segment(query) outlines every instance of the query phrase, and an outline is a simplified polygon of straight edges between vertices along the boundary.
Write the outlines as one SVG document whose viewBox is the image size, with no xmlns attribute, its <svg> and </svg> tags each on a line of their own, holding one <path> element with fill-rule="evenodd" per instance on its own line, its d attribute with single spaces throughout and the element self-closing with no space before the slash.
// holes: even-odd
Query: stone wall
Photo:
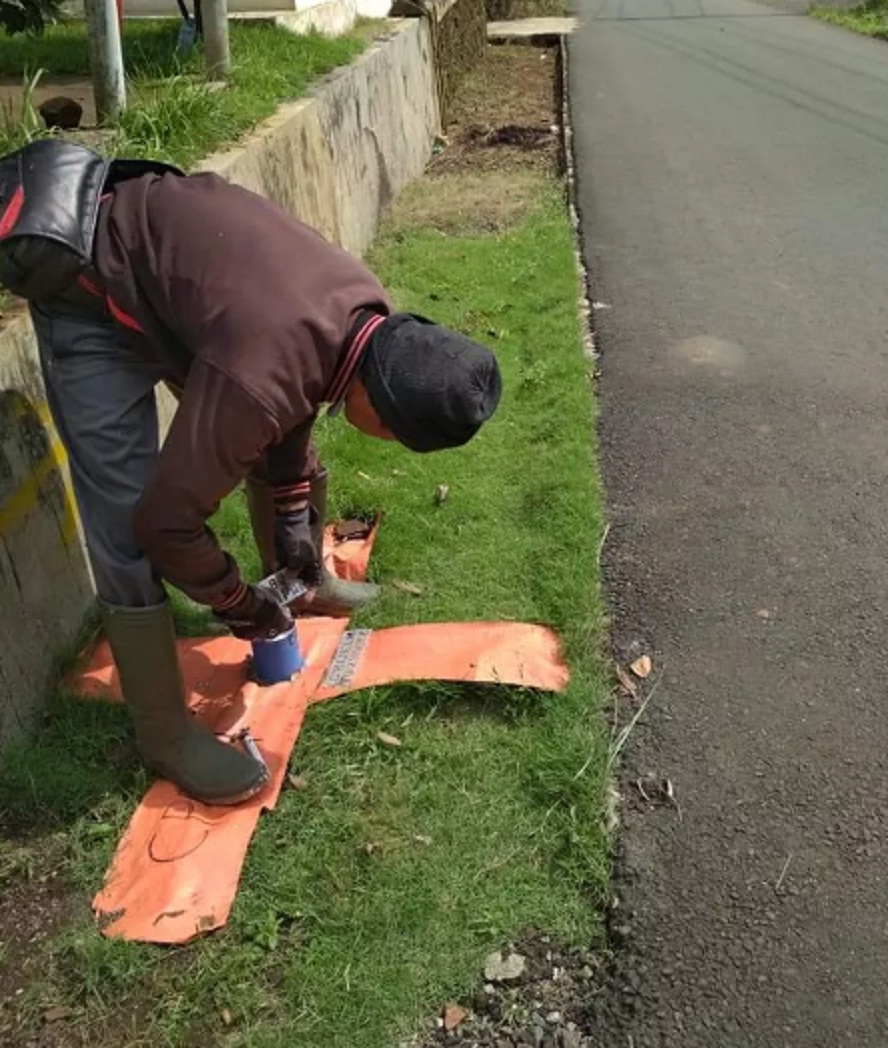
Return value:
<svg viewBox="0 0 888 1048">
<path fill-rule="evenodd" d="M 464 74 L 478 62 L 486 45 L 486 17 L 484 0 L 456 0 L 452 4 L 439 3 L 437 16 L 433 15 L 433 26 L 435 62 L 439 83 L 439 101 L 442 111 L 442 119 L 446 120 L 448 108 L 458 85 Z"/>
</svg>

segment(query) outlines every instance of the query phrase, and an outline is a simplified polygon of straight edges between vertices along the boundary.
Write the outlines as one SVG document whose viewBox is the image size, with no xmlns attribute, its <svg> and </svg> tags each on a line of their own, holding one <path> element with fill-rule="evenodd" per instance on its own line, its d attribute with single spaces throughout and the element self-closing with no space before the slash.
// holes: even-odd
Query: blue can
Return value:
<svg viewBox="0 0 888 1048">
<path fill-rule="evenodd" d="M 295 627 L 275 638 L 264 640 L 253 640 L 252 645 L 253 660 L 252 665 L 254 675 L 259 683 L 267 685 L 288 681 L 304 667 L 305 661 L 301 653 L 297 632 Z"/>
</svg>

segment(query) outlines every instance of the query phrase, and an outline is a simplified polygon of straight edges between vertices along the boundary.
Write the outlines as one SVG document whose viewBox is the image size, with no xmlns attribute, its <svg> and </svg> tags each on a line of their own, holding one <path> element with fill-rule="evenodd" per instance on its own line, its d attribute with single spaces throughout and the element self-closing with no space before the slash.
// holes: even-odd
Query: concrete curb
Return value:
<svg viewBox="0 0 888 1048">
<path fill-rule="evenodd" d="M 582 336 L 585 357 L 593 364 L 598 358 L 594 335 L 594 317 L 593 304 L 589 296 L 589 275 L 584 259 L 582 231 L 577 204 L 576 175 L 573 147 L 573 130 L 569 91 L 569 56 L 566 36 L 561 36 L 558 43 L 561 58 L 562 98 L 562 108 L 561 117 L 569 215 L 574 234 L 574 248 L 579 287 L 579 300 L 578 304 L 582 326 Z"/>
</svg>

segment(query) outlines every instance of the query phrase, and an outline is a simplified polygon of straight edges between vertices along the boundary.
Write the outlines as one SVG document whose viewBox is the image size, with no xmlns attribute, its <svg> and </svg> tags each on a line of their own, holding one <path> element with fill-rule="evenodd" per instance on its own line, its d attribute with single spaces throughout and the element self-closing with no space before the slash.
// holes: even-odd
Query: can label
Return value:
<svg viewBox="0 0 888 1048">
<path fill-rule="evenodd" d="M 252 645 L 253 657 L 252 669 L 256 679 L 263 684 L 274 684 L 289 680 L 304 666 L 296 631 L 292 629 L 277 637 L 264 640 L 255 640 Z"/>
<path fill-rule="evenodd" d="M 280 606 L 285 607 L 292 603 L 307 592 L 308 588 L 302 580 L 293 574 L 290 570 L 285 568 L 278 571 L 266 577 L 256 584 L 258 588 L 268 593 Z"/>
</svg>

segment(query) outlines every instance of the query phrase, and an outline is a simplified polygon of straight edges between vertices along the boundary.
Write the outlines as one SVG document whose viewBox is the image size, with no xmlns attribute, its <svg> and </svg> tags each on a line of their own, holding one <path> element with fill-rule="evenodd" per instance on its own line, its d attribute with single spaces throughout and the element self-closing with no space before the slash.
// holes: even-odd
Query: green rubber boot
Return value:
<svg viewBox="0 0 888 1048">
<path fill-rule="evenodd" d="M 244 801 L 263 787 L 268 779 L 267 769 L 243 751 L 218 739 L 188 712 L 178 662 L 171 611 L 167 603 L 143 608 L 130 608 L 102 604 L 105 629 L 118 670 L 123 696 L 133 720 L 138 748 L 145 763 L 192 798 L 209 804 L 232 805 Z"/>
<path fill-rule="evenodd" d="M 312 614 L 345 617 L 379 597 L 380 587 L 371 583 L 340 579 L 322 567 L 322 583 L 304 610 Z M 316 548 L 322 550 L 326 517 L 328 482 L 329 475 L 326 468 L 321 467 L 311 479 L 310 503 L 312 507 L 312 532 Z"/>
<path fill-rule="evenodd" d="M 346 617 L 378 596 L 380 588 L 374 584 L 339 579 L 322 566 L 322 583 L 310 598 L 302 598 L 291 606 L 294 613 L 322 616 Z M 251 477 L 245 483 L 253 536 L 260 554 L 264 576 L 272 573 L 277 566 L 274 542 L 274 508 L 270 486 L 259 478 Z M 328 471 L 322 467 L 312 478 L 309 500 L 312 508 L 312 532 L 316 550 L 322 552 L 327 500 Z"/>
</svg>

